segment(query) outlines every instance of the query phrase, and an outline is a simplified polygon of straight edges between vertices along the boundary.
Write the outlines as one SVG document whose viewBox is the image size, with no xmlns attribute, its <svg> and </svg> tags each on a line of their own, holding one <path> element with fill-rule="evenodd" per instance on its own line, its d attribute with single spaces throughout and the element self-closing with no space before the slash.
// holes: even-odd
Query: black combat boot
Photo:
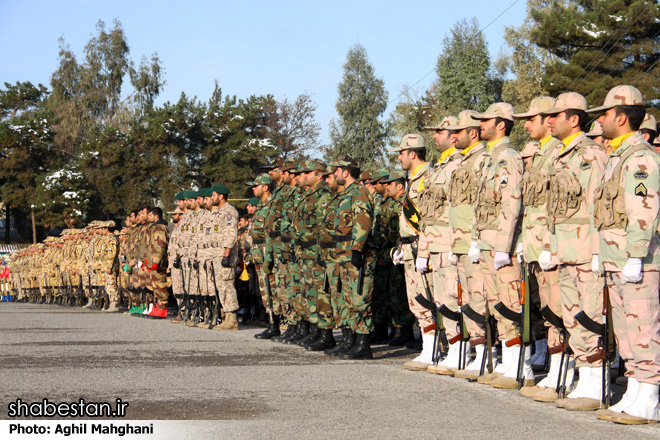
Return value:
<svg viewBox="0 0 660 440">
<path fill-rule="evenodd" d="M 317 322 L 310 325 L 309 333 L 303 338 L 297 341 L 296 340 L 296 345 L 303 347 L 307 346 L 306 345 L 316 341 L 320 336 Z"/>
<path fill-rule="evenodd" d="M 331 328 L 329 329 L 319 329 L 319 336 L 317 340 L 311 343 L 307 343 L 305 346 L 305 349 L 311 351 L 322 351 L 333 348 L 337 345 L 336 341 L 333 335 L 333 329 Z"/>
<path fill-rule="evenodd" d="M 280 336 L 280 319 L 279 315 L 273 315 L 267 326 L 266 330 L 253 336 L 257 339 L 270 340 L 271 338 Z"/>
<path fill-rule="evenodd" d="M 390 346 L 400 347 L 415 341 L 414 332 L 413 334 L 412 324 L 409 324 L 402 327 L 394 327 L 394 332 L 391 339 L 388 344 Z"/>
<path fill-rule="evenodd" d="M 310 325 L 309 321 L 301 320 L 298 324 L 298 328 L 296 334 L 291 338 L 284 343 L 289 344 L 293 344 L 298 345 L 298 342 L 305 338 L 309 333 L 310 329 Z"/>
<path fill-rule="evenodd" d="M 356 339 L 356 343 L 354 347 L 350 350 L 344 353 L 339 353 L 339 358 L 345 360 L 372 359 L 373 356 L 370 344 L 370 334 L 357 334 Z"/>
<path fill-rule="evenodd" d="M 350 328 L 344 327 L 342 330 L 343 337 L 342 342 L 332 349 L 325 350 L 325 355 L 337 356 L 341 353 L 345 353 L 354 347 L 356 343 L 356 335 Z"/>
<path fill-rule="evenodd" d="M 374 330 L 371 336 L 371 342 L 376 345 L 382 344 L 386 344 L 389 340 L 388 333 L 388 324 L 380 324 L 376 323 L 374 326 Z"/>
<path fill-rule="evenodd" d="M 275 342 L 279 342 L 283 343 L 287 340 L 294 336 L 297 330 L 297 323 L 295 324 L 289 323 L 286 330 L 282 335 L 277 337 L 273 337 L 271 340 Z"/>
</svg>

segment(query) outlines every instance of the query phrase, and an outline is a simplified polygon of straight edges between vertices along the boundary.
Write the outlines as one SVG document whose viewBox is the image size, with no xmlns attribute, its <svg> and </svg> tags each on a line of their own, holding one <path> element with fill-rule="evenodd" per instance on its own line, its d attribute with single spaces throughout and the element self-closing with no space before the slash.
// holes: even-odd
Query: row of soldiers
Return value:
<svg viewBox="0 0 660 440">
<path fill-rule="evenodd" d="M 395 152 L 409 179 L 398 173 L 360 181 L 360 165 L 350 155 L 328 165 L 319 161 L 278 163 L 248 184 L 261 201 L 253 218 L 251 258 L 258 270 L 263 304 L 270 316 L 269 328 L 254 337 L 299 345 L 344 359 L 371 359 L 371 342 L 383 334 L 375 323 L 378 313 L 393 313 L 405 287 L 407 303 L 421 330 L 422 353 L 403 367 L 475 380 L 499 388 L 520 388 L 521 395 L 571 410 L 597 410 L 598 418 L 629 424 L 657 422 L 660 366 L 659 242 L 660 194 L 659 154 L 651 147 L 657 129 L 645 112 L 640 91 L 628 85 L 611 89 L 603 105 L 589 110 L 585 97 L 576 93 L 534 99 L 526 113 L 515 113 L 510 103 L 495 103 L 484 113 L 467 110 L 433 127 L 435 148 L 442 154 L 434 168 L 428 165 L 424 138 L 417 134 L 405 135 Z M 609 368 L 614 357 L 614 338 L 626 370 L 627 390 L 618 404 L 609 407 Z M 536 308 L 536 338 L 545 340 L 550 372 L 537 385 L 531 359 L 531 310 Z M 521 120 L 534 141 L 521 151 L 510 144 L 509 135 L 515 122 Z M 600 128 L 587 133 L 587 123 L 597 114 Z M 334 340 L 332 329 L 338 327 L 343 333 L 341 344 Z M 389 199 L 377 197 L 385 186 Z M 395 245 L 389 240 L 396 222 Z M 283 335 L 279 329 L 282 322 L 289 324 Z M 501 357 L 497 356 L 496 345 L 501 345 Z"/>
</svg>

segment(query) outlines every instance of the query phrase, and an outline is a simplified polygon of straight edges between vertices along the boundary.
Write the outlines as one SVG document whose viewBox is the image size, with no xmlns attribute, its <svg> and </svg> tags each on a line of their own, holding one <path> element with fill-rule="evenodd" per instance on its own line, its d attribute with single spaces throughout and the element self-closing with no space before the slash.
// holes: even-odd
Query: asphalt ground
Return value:
<svg viewBox="0 0 660 440">
<path fill-rule="evenodd" d="M 254 339 L 253 335 L 263 329 L 248 326 L 239 331 L 222 331 L 193 328 L 169 322 L 62 306 L 19 303 L 0 303 L 0 388 L 1 420 L 9 420 L 7 405 L 19 398 L 26 402 L 68 402 L 77 400 L 114 402 L 117 397 L 128 403 L 126 420 L 182 420 L 187 422 L 168 423 L 181 439 L 258 438 L 339 438 L 354 439 L 501 438 L 512 439 L 619 438 L 660 439 L 660 425 L 624 426 L 597 420 L 592 412 L 572 412 L 520 397 L 517 391 L 501 390 L 455 378 L 405 370 L 401 364 L 417 355 L 414 351 L 385 346 L 374 346 L 374 359 L 369 361 L 344 361 L 298 347 Z"/>
</svg>

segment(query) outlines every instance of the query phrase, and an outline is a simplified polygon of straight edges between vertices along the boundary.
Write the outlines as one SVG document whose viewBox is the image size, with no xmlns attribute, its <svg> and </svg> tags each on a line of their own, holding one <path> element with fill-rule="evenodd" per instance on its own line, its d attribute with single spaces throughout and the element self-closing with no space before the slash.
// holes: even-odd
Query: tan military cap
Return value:
<svg viewBox="0 0 660 440">
<path fill-rule="evenodd" d="M 438 130 L 449 129 L 446 127 L 450 126 L 454 126 L 457 125 L 458 121 L 457 117 L 453 116 L 447 116 L 438 124 L 434 126 L 428 126 L 424 127 L 424 130 L 434 130 L 432 131 Z"/>
<path fill-rule="evenodd" d="M 602 106 L 587 110 L 588 113 L 602 112 L 619 105 L 643 105 L 643 98 L 641 92 L 635 87 L 627 85 L 621 85 L 613 88 L 609 91 Z"/>
<path fill-rule="evenodd" d="M 498 102 L 490 105 L 486 112 L 473 115 L 473 118 L 479 120 L 487 120 L 492 119 L 498 117 L 508 120 L 513 121 L 513 116 L 514 110 L 512 105 L 508 103 L 502 102 Z"/>
<path fill-rule="evenodd" d="M 105 222 L 104 223 L 104 227 L 110 228 L 114 228 L 116 225 L 115 221 L 113 220 L 109 220 Z"/>
<path fill-rule="evenodd" d="M 657 124 L 656 120 L 654 116 L 648 113 L 646 113 L 645 117 L 642 123 L 639 128 L 640 130 L 643 129 L 647 129 L 652 130 L 657 132 Z"/>
<path fill-rule="evenodd" d="M 454 125 L 447 126 L 446 129 L 451 130 L 462 130 L 469 127 L 476 128 L 480 128 L 479 121 L 473 117 L 479 113 L 473 110 L 465 110 L 460 112 L 457 119 L 457 123 Z"/>
<path fill-rule="evenodd" d="M 389 152 L 400 152 L 409 149 L 425 148 L 426 147 L 424 138 L 419 134 L 408 134 L 403 137 L 401 142 L 398 147 L 393 148 L 386 150 Z"/>
<path fill-rule="evenodd" d="M 575 110 L 580 110 L 587 111 L 587 102 L 584 96 L 578 93 L 574 92 L 569 92 L 561 94 L 557 98 L 554 107 L 541 113 L 543 114 L 550 115 L 558 114 L 565 111 L 570 109 Z"/>
<path fill-rule="evenodd" d="M 536 141 L 531 141 L 526 144 L 524 148 L 520 153 L 521 157 L 524 158 L 532 157 L 535 153 L 539 151 L 540 147 L 540 143 Z"/>
<path fill-rule="evenodd" d="M 586 136 L 592 138 L 596 137 L 601 136 L 603 135 L 602 124 L 598 121 L 594 121 L 591 125 L 589 131 L 590 132 L 585 133 Z"/>
<path fill-rule="evenodd" d="M 520 119 L 528 119 L 543 113 L 553 108 L 555 105 L 556 99 L 548 96 L 541 96 L 533 99 L 530 104 L 529 110 L 525 113 L 513 114 L 513 118 L 517 120 Z"/>
<path fill-rule="evenodd" d="M 177 206 L 175 210 L 167 212 L 167 214 L 171 215 L 178 214 L 183 214 L 184 212 Z"/>
</svg>

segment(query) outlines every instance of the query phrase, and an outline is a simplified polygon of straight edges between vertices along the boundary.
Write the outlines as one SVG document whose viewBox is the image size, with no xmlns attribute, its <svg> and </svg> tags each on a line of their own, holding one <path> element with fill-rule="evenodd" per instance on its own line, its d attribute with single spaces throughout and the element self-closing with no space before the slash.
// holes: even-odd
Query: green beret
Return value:
<svg viewBox="0 0 660 440">
<path fill-rule="evenodd" d="M 184 199 L 196 199 L 197 197 L 197 191 L 189 190 L 187 191 L 185 191 Z"/>
<path fill-rule="evenodd" d="M 211 188 L 212 192 L 216 192 L 216 193 L 225 195 L 229 195 L 230 193 L 229 189 L 224 185 L 219 184 L 217 185 L 213 185 Z"/>
<path fill-rule="evenodd" d="M 175 195 L 175 200 L 185 200 L 185 192 L 187 191 L 181 191 Z"/>
<path fill-rule="evenodd" d="M 212 189 L 210 188 L 203 188 L 199 190 L 197 194 L 197 197 L 211 197 L 212 195 Z"/>
<path fill-rule="evenodd" d="M 258 206 L 261 200 L 260 199 L 256 197 L 253 197 L 249 199 L 247 203 L 248 205 L 257 206 Z"/>
</svg>

